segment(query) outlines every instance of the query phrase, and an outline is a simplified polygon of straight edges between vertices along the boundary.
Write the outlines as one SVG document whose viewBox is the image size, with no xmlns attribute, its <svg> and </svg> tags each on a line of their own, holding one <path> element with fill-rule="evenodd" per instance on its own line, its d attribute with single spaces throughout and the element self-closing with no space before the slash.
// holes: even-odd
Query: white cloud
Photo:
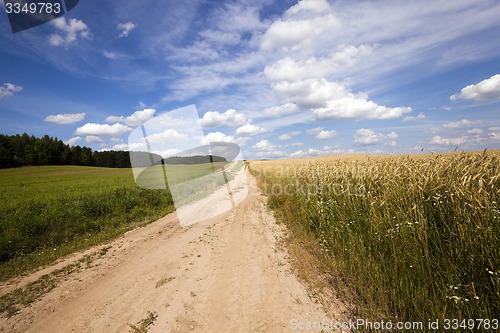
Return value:
<svg viewBox="0 0 500 333">
<path fill-rule="evenodd" d="M 269 151 L 270 150 L 275 150 L 280 147 L 271 143 L 267 140 L 262 140 L 258 142 L 252 147 L 253 149 Z"/>
<path fill-rule="evenodd" d="M 306 131 L 307 134 L 315 137 L 316 138 L 321 140 L 328 139 L 332 138 L 338 134 L 335 130 L 330 131 L 326 130 L 325 131 L 323 127 L 315 127 L 317 128 L 312 128 Z"/>
<path fill-rule="evenodd" d="M 218 131 L 219 132 L 212 132 L 207 134 L 201 141 L 202 144 L 208 144 L 216 142 L 226 142 L 235 143 L 241 146 L 245 145 L 248 139 L 249 138 L 237 138 L 233 136 L 229 136 L 223 133 Z"/>
<path fill-rule="evenodd" d="M 126 117 L 120 116 L 111 116 L 107 117 L 105 121 L 108 122 L 122 123 L 128 126 L 135 127 L 136 127 L 142 124 L 151 119 L 154 115 L 156 111 L 155 109 L 146 109 L 134 112 L 131 116 Z"/>
<path fill-rule="evenodd" d="M 491 127 L 487 129 L 491 132 L 488 135 L 489 138 L 495 141 L 500 141 L 500 127 Z"/>
<path fill-rule="evenodd" d="M 114 145 L 111 149 L 111 150 L 118 151 L 127 151 L 128 149 L 128 144 L 118 144 Z"/>
<path fill-rule="evenodd" d="M 259 126 L 251 124 L 246 124 L 236 129 L 235 133 L 238 135 L 242 135 L 243 136 L 260 134 L 261 133 L 265 132 L 267 131 L 263 128 Z"/>
<path fill-rule="evenodd" d="M 181 152 L 179 149 L 171 148 L 173 149 L 169 149 L 162 151 L 153 151 L 152 153 L 158 154 L 164 158 L 166 158 L 170 156 L 173 156 Z"/>
<path fill-rule="evenodd" d="M 122 37 L 128 37 L 129 33 L 137 27 L 137 25 L 130 21 L 129 22 L 123 23 L 118 24 L 117 29 L 121 31 L 120 36 L 119 34 L 120 39 Z"/>
<path fill-rule="evenodd" d="M 168 129 L 160 133 L 153 134 L 148 136 L 147 139 L 150 143 L 176 143 L 186 141 L 188 138 L 188 136 L 173 129 Z"/>
<path fill-rule="evenodd" d="M 117 144 L 112 147 L 111 150 L 120 151 L 143 151 L 147 149 L 147 147 L 145 143 L 136 143 L 128 144 L 124 143 L 122 144 Z"/>
<path fill-rule="evenodd" d="M 322 151 L 316 149 L 310 148 L 305 151 L 301 150 L 299 150 L 291 154 L 291 157 L 298 158 L 304 157 L 321 155 L 322 153 Z"/>
<path fill-rule="evenodd" d="M 72 44 L 76 41 L 78 36 L 85 38 L 89 38 L 90 32 L 87 25 L 83 21 L 75 19 L 74 18 L 67 21 L 64 17 L 59 17 L 50 22 L 53 26 L 57 28 L 62 34 L 52 34 L 49 38 L 49 43 L 54 46 L 59 46 Z"/>
<path fill-rule="evenodd" d="M 144 151 L 147 149 L 147 145 L 144 143 L 133 143 L 129 144 L 123 143 L 119 143 L 110 148 L 113 150 L 134 151 Z"/>
<path fill-rule="evenodd" d="M 480 82 L 476 84 L 469 85 L 462 89 L 461 92 L 450 96 L 450 100 L 453 101 L 460 99 L 479 101 L 491 100 L 496 99 L 500 99 L 500 74 L 496 74 L 491 77 Z"/>
<path fill-rule="evenodd" d="M 396 141 L 393 141 L 389 142 L 385 144 L 386 146 L 395 147 L 397 146 L 397 142 Z"/>
<path fill-rule="evenodd" d="M 2 86 L 0 86 L 0 99 L 11 97 L 16 93 L 22 91 L 23 87 L 21 86 L 10 83 L 4 83 L 4 85 Z"/>
<path fill-rule="evenodd" d="M 301 132 L 299 131 L 295 131 L 291 132 L 285 133 L 279 136 L 278 139 L 282 141 L 288 140 L 301 134 Z"/>
<path fill-rule="evenodd" d="M 395 139 L 398 138 L 398 134 L 393 131 L 391 132 L 388 134 L 387 133 L 387 138 L 391 139 Z"/>
<path fill-rule="evenodd" d="M 86 136 L 85 138 L 85 142 L 90 143 L 99 143 L 103 142 L 102 138 L 98 136 L 94 136 L 90 135 L 92 136 Z"/>
<path fill-rule="evenodd" d="M 473 121 L 465 119 L 462 119 L 462 120 L 455 122 L 451 122 L 443 125 L 444 128 L 455 128 L 470 127 L 476 124 L 480 124 L 482 122 L 479 120 Z"/>
<path fill-rule="evenodd" d="M 482 129 L 474 128 L 470 130 L 467 130 L 467 133 L 470 134 L 482 134 L 484 131 Z"/>
<path fill-rule="evenodd" d="M 85 118 L 86 114 L 84 113 L 79 113 L 75 114 L 66 114 L 50 115 L 45 118 L 45 122 L 50 122 L 62 125 L 76 123 L 81 121 Z"/>
<path fill-rule="evenodd" d="M 404 106 L 381 105 L 365 96 L 350 91 L 349 87 L 362 86 L 373 91 L 380 91 L 397 84 L 398 79 L 405 81 L 428 75 L 429 70 L 442 66 L 494 56 L 499 49 L 493 34 L 499 26 L 500 3 L 481 4 L 465 1 L 454 1 L 436 0 L 432 7 L 419 3 L 397 3 L 393 1 L 332 1 L 301 1 L 271 25 L 263 37 L 261 48 L 265 50 L 273 50 L 281 59 L 267 66 L 265 70 L 266 77 L 286 102 L 296 103 L 300 108 L 313 110 L 318 119 L 342 118 L 395 119 L 407 113 L 412 109 Z M 327 91 L 335 91 L 335 85 L 342 86 L 347 90 L 335 97 Z M 326 83 L 324 92 L 306 87 L 312 85 L 321 86 L 321 79 Z M 423 116 L 407 117 L 405 121 L 422 120 Z M 301 83 L 306 90 L 299 89 L 295 83 Z M 479 38 L 467 38 L 475 35 Z M 287 92 L 282 88 L 291 88 Z M 397 72 L 398 78 L 392 77 Z M 329 24 L 329 29 L 323 29 Z"/>
<path fill-rule="evenodd" d="M 426 119 L 426 117 L 424 113 L 420 113 L 416 116 L 408 116 L 403 118 L 403 121 L 407 122 L 409 121 L 413 121 Z"/>
<path fill-rule="evenodd" d="M 399 135 L 393 131 L 387 134 L 377 133 L 370 129 L 362 128 L 357 130 L 354 138 L 356 143 L 362 145 L 373 145 L 382 143 L 387 139 L 395 140 Z M 394 141 L 385 142 L 386 145 L 391 146 L 395 146 L 398 144 Z"/>
<path fill-rule="evenodd" d="M 291 144 L 291 146 L 296 147 L 302 146 L 305 145 L 301 142 L 295 142 Z"/>
<path fill-rule="evenodd" d="M 295 82 L 283 81 L 273 84 L 273 90 L 285 96 L 301 107 L 307 109 L 311 109 L 316 118 L 320 120 L 329 119 L 347 119 L 351 118 L 364 119 L 394 119 L 412 111 L 411 107 L 398 107 L 392 108 L 380 105 L 368 100 L 366 96 L 361 94 L 354 94 L 345 86 L 339 83 L 331 82 L 323 79 L 309 79 Z"/>
<path fill-rule="evenodd" d="M 285 51 L 309 49 L 314 47 L 329 34 L 334 34 L 340 30 L 341 24 L 334 15 L 330 13 L 330 7 L 326 0 L 322 0 L 313 5 L 308 1 L 301 1 L 296 5 L 290 8 L 282 19 L 274 21 L 266 32 L 262 40 L 261 47 L 265 50 L 276 49 Z M 322 8 L 321 12 L 313 8 Z"/>
<path fill-rule="evenodd" d="M 338 73 L 356 65 L 360 59 L 371 54 L 374 49 L 368 45 L 362 45 L 358 47 L 351 45 L 347 46 L 343 46 L 341 50 L 329 54 L 318 59 L 312 56 L 304 60 L 294 60 L 288 56 L 265 68 L 264 72 L 268 80 L 273 81 L 299 81 L 314 78 L 319 79 L 334 73 Z"/>
<path fill-rule="evenodd" d="M 67 144 L 71 146 L 75 146 L 81 139 L 80 135 L 75 137 L 71 138 L 64 142 Z"/>
<path fill-rule="evenodd" d="M 321 130 L 315 137 L 318 139 L 323 140 L 332 138 L 336 136 L 337 134 L 338 133 L 334 130 L 330 131 Z"/>
<path fill-rule="evenodd" d="M 88 123 L 81 127 L 78 127 L 75 133 L 76 135 L 89 136 L 117 136 L 128 133 L 133 129 L 122 124 L 116 124 L 112 125 L 92 123 Z"/>
<path fill-rule="evenodd" d="M 296 104 L 292 103 L 287 103 L 279 106 L 275 106 L 268 108 L 263 111 L 264 114 L 271 116 L 279 116 L 285 114 L 291 113 L 297 110 L 298 109 Z"/>
<path fill-rule="evenodd" d="M 322 127 L 315 127 L 317 128 L 313 128 L 306 130 L 306 134 L 313 136 L 316 135 L 321 132 L 324 128 Z"/>
<path fill-rule="evenodd" d="M 461 137 L 455 138 L 443 138 L 439 136 L 434 136 L 432 139 L 431 143 L 433 144 L 444 145 L 458 145 L 462 144 L 466 142 L 466 138 Z"/>
<path fill-rule="evenodd" d="M 240 126 L 246 123 L 247 121 L 246 117 L 242 114 L 237 112 L 233 109 L 228 109 L 225 113 L 213 112 L 206 112 L 202 118 L 199 122 L 202 126 L 206 128 L 210 128 L 220 126 Z"/>
<path fill-rule="evenodd" d="M 355 143 L 357 143 L 363 145 L 368 145 L 377 144 L 381 142 L 384 136 L 383 135 L 379 133 L 375 133 L 373 130 L 369 129 L 362 128 L 362 129 L 357 130 L 355 137 Z"/>
</svg>

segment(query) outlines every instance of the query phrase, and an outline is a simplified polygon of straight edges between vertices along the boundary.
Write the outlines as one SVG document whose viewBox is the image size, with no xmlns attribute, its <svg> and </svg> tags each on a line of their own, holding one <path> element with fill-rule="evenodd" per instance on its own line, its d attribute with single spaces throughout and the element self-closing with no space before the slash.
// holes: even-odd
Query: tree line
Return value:
<svg viewBox="0 0 500 333">
<path fill-rule="evenodd" d="M 226 158 L 214 155 L 196 155 L 192 156 L 174 156 L 163 159 L 164 163 L 167 164 L 182 164 L 186 165 L 199 164 L 215 162 L 227 162 Z"/>
<path fill-rule="evenodd" d="M 0 168 L 8 168 L 26 166 L 57 165 L 70 165 L 89 166 L 119 168 L 131 168 L 129 152 L 123 151 L 93 151 L 91 148 L 78 146 L 71 146 L 56 138 L 53 138 L 46 135 L 40 138 L 25 133 L 11 136 L 0 134 Z M 134 152 L 137 154 L 151 155 L 156 159 L 161 159 L 161 156 L 144 152 Z"/>
</svg>

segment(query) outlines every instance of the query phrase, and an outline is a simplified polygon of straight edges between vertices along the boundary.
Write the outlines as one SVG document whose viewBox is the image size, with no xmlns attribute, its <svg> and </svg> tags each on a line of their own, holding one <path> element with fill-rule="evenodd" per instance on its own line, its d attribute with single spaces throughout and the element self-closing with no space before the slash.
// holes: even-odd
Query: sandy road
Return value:
<svg viewBox="0 0 500 333">
<path fill-rule="evenodd" d="M 318 321 L 327 317 L 321 305 L 312 301 L 306 289 L 293 274 L 285 251 L 275 243 L 282 233 L 282 228 L 267 211 L 265 199 L 250 181 L 248 196 L 233 210 L 200 223 L 181 229 L 175 214 L 171 214 L 147 226 L 130 232 L 109 244 L 110 248 L 106 254 L 93 261 L 88 268 L 71 274 L 53 290 L 12 318 L 0 318 L 0 332 L 129 332 L 129 323 L 134 324 L 146 317 L 148 311 L 155 311 L 159 316 L 148 332 L 294 332 L 293 323 Z M 77 254 L 58 265 L 59 267 L 72 262 L 84 254 Z M 97 251 L 102 246 L 86 252 Z M 320 330 L 303 330 L 309 332 L 316 332 Z M 29 278 L 18 283 L 25 283 Z"/>
</svg>

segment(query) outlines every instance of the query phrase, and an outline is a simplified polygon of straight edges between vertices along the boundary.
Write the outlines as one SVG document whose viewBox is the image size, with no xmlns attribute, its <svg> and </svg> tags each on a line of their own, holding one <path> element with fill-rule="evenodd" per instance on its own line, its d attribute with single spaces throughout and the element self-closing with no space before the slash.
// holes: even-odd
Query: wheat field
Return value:
<svg viewBox="0 0 500 333">
<path fill-rule="evenodd" d="M 491 318 L 500 318 L 500 151 L 488 152 L 481 152 L 401 156 L 351 156 L 281 161 L 253 161 L 250 165 L 251 171 L 259 178 L 261 189 L 269 196 L 269 205 L 279 219 L 287 224 L 295 237 L 312 233 L 322 252 L 322 260 L 331 267 L 332 280 L 346 285 L 353 293 L 357 315 L 379 320 L 383 317 L 388 319 L 409 320 Z"/>
</svg>

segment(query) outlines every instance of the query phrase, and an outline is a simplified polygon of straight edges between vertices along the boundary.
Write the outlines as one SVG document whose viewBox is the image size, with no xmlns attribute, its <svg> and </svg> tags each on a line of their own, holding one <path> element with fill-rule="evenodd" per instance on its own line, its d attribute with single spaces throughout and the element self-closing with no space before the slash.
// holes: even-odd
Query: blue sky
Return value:
<svg viewBox="0 0 500 333">
<path fill-rule="evenodd" d="M 500 149 L 500 5 L 498 1 L 444 0 L 406 2 L 394 0 L 366 1 L 335 1 L 317 0 L 285 1 L 256 0 L 252 1 L 82 1 L 64 17 L 12 35 L 1 0 L 0 1 L 0 134 L 50 135 L 73 145 L 85 145 L 97 150 L 109 149 L 122 150 L 138 148 L 129 145 L 128 136 L 139 125 L 174 109 L 195 105 L 200 119 L 192 123 L 192 127 L 202 127 L 205 138 L 196 138 L 200 144 L 212 141 L 235 142 L 241 146 L 246 158 L 283 158 L 354 153 L 411 153 L 437 151 Z M 161 137 L 171 145 L 186 136 L 166 123 Z"/>
</svg>

